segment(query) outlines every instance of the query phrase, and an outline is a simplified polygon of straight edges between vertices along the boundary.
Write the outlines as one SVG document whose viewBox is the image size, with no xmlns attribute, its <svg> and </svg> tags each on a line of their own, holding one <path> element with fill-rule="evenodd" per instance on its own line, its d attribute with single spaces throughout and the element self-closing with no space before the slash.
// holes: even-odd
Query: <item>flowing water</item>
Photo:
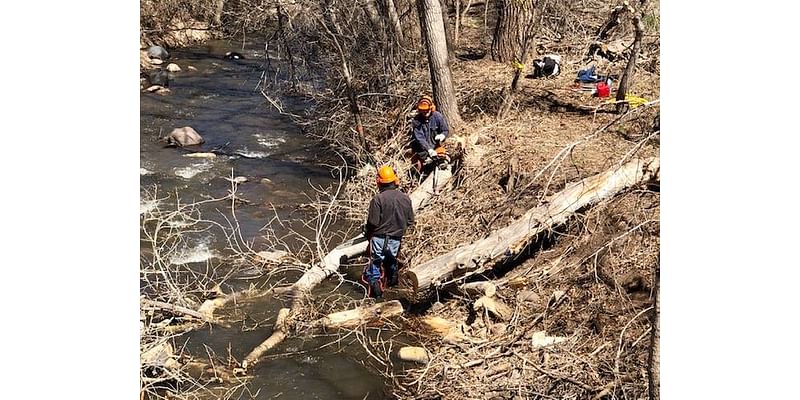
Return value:
<svg viewBox="0 0 800 400">
<path fill-rule="evenodd" d="M 264 66 L 263 44 L 214 41 L 204 46 L 172 51 L 172 59 L 183 71 L 171 74 L 170 94 L 164 96 L 143 92 L 140 97 L 140 181 L 143 193 L 157 185 L 159 194 L 168 195 L 173 203 L 176 193 L 184 203 L 224 197 L 232 187 L 226 176 L 244 177 L 248 180 L 238 186 L 237 195 L 246 201 L 236 205 L 236 214 L 244 239 L 255 241 L 253 247 L 261 251 L 260 230 L 267 226 L 285 234 L 289 228 L 309 236 L 312 231 L 296 223 L 284 226 L 268 226 L 276 214 L 284 221 L 298 221 L 309 215 L 297 206 L 315 197 L 311 184 L 324 187 L 334 183 L 330 165 L 332 157 L 321 152 L 319 144 L 301 133 L 299 129 L 273 109 L 262 95 L 259 83 Z M 327 342 L 321 339 L 292 339 L 281 344 L 273 353 L 297 353 L 263 361 L 254 368 L 250 389 L 256 398 L 319 399 L 379 399 L 385 397 L 383 379 L 370 373 L 358 360 L 365 356 L 356 346 L 312 350 Z M 282 304 L 274 299 L 266 298 L 247 305 L 247 319 L 229 327 L 215 326 L 191 333 L 178 339 L 189 353 L 199 357 L 211 352 L 224 358 L 228 353 L 239 360 L 271 333 L 272 322 Z M 177 255 L 176 263 L 205 263 L 209 258 L 220 254 L 225 239 L 209 230 L 195 234 L 191 243 Z M 204 144 L 191 149 L 167 147 L 159 139 L 176 127 L 191 126 L 207 140 Z M 230 202 L 216 202 L 202 206 L 203 216 L 224 221 L 220 216 L 230 207 Z M 184 157 L 186 153 L 213 149 L 225 154 L 213 159 Z M 247 57 L 243 60 L 227 60 L 222 56 L 228 51 L 239 51 Z M 301 106 L 282 99 L 289 108 Z M 142 202 L 143 209 L 153 205 Z M 249 283 L 243 280 L 240 288 Z"/>
</svg>

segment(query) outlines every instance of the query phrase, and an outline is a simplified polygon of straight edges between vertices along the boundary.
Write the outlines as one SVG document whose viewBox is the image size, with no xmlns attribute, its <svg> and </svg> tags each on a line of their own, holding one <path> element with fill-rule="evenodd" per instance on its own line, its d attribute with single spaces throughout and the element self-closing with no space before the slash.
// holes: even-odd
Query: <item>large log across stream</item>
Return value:
<svg viewBox="0 0 800 400">
<path fill-rule="evenodd" d="M 343 260 L 365 253 L 368 247 L 367 240 L 362 234 L 343 243 L 323 257 L 321 262 L 310 267 L 289 289 L 292 300 L 291 308 L 285 308 L 281 309 L 271 336 L 250 352 L 245 358 L 242 364 L 243 369 L 251 367 L 260 359 L 263 354 L 285 339 L 291 323 L 291 316 L 302 310 L 304 297 L 308 296 L 311 290 L 325 279 L 337 272 Z M 436 169 L 409 195 L 415 213 L 424 207 L 430 200 L 434 196 L 441 192 L 452 177 L 452 168 Z M 402 312 L 402 308 L 397 302 L 383 307 L 389 306 L 391 310 L 382 308 L 363 310 L 356 309 L 342 314 L 331 314 L 323 325 L 327 327 L 352 327 L 360 323 L 371 321 L 375 319 L 399 314 L 398 307 Z"/>
<path fill-rule="evenodd" d="M 538 234 L 564 223 L 578 211 L 586 207 L 612 197 L 619 192 L 627 188 L 651 181 L 659 181 L 660 158 L 643 159 L 637 159 L 599 174 L 571 184 L 539 206 L 533 208 L 509 225 L 494 232 L 485 238 L 457 248 L 430 260 L 401 271 L 398 287 L 387 291 L 387 296 L 404 298 L 412 302 L 421 302 L 430 296 L 435 289 L 446 285 L 449 281 L 482 272 L 519 254 Z"/>
</svg>

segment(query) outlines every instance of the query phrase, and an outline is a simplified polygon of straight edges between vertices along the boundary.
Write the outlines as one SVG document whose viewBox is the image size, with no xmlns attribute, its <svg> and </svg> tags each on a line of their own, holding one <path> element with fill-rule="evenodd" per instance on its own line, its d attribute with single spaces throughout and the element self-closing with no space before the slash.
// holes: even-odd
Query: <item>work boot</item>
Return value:
<svg viewBox="0 0 800 400">
<path fill-rule="evenodd" d="M 372 297 L 377 299 L 382 297 L 383 291 L 379 280 L 375 280 L 375 281 L 370 282 L 370 289 L 371 295 Z"/>
<path fill-rule="evenodd" d="M 388 286 L 392 287 L 397 285 L 399 280 L 398 275 L 399 274 L 395 272 L 394 274 L 390 274 L 388 278 Z"/>
</svg>

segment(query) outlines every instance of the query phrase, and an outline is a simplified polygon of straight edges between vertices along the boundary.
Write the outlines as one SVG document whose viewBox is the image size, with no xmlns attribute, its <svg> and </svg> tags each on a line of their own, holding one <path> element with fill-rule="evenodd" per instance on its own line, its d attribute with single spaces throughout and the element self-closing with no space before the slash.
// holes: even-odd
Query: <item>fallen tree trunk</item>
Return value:
<svg viewBox="0 0 800 400">
<path fill-rule="evenodd" d="M 426 262 L 409 268 L 402 272 L 397 289 L 393 289 L 392 297 L 399 296 L 413 302 L 420 302 L 429 297 L 435 289 L 447 285 L 449 281 L 482 272 L 495 265 L 515 257 L 539 234 L 565 222 L 576 212 L 588 206 L 612 197 L 623 189 L 653 180 L 658 180 L 659 170 L 659 157 L 643 160 L 635 160 L 618 167 L 571 184 L 542 205 L 529 210 L 521 217 L 507 227 L 497 230 L 487 237 L 456 249 Z"/>
<path fill-rule="evenodd" d="M 336 273 L 343 259 L 351 258 L 366 252 L 368 247 L 367 239 L 362 234 L 338 246 L 324 257 L 320 263 L 309 268 L 289 289 L 292 299 L 291 309 L 281 309 L 287 311 L 286 317 L 277 319 L 272 335 L 247 355 L 241 365 L 245 370 L 258 362 L 262 355 L 284 339 L 289 329 L 290 314 L 295 314 L 302 309 L 304 297 L 317 285 L 326 278 Z M 434 173 L 430 174 L 409 196 L 415 213 L 425 206 L 433 196 L 438 194 L 447 184 L 452 177 L 452 167 L 443 170 L 435 169 Z"/>
</svg>

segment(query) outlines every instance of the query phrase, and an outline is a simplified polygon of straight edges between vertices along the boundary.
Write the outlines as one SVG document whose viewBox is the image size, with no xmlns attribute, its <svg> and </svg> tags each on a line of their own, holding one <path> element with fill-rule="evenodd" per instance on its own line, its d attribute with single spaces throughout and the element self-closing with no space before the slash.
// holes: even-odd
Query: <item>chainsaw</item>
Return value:
<svg viewBox="0 0 800 400">
<path fill-rule="evenodd" d="M 451 160 L 449 155 L 446 153 L 446 149 L 443 145 L 439 145 L 435 150 L 437 155 L 434 157 L 430 157 L 425 161 L 424 165 L 436 164 L 438 168 L 442 170 L 447 169 Z"/>
</svg>

